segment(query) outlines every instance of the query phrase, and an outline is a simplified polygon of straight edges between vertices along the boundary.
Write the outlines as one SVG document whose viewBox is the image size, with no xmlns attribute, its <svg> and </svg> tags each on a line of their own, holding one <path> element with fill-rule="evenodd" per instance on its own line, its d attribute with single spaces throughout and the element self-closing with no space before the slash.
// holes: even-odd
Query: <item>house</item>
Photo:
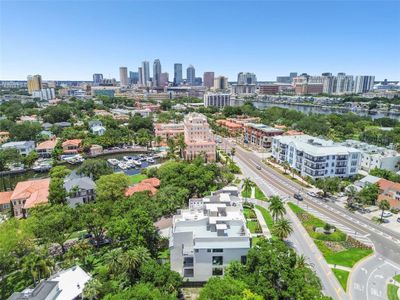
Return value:
<svg viewBox="0 0 400 300">
<path fill-rule="evenodd" d="M 57 144 L 57 140 L 55 139 L 52 139 L 45 141 L 38 144 L 36 148 L 36 152 L 38 153 L 39 157 L 44 158 L 50 158 L 54 149 L 55 148 Z"/>
<path fill-rule="evenodd" d="M 62 128 L 71 127 L 72 124 L 69 122 L 58 122 L 54 123 L 54 127 L 55 126 Z"/>
<path fill-rule="evenodd" d="M 79 204 L 87 203 L 95 199 L 95 190 L 96 186 L 94 181 L 90 177 L 81 177 L 66 179 L 64 183 L 64 187 L 68 193 L 67 200 L 68 204 L 72 207 L 74 207 Z"/>
<path fill-rule="evenodd" d="M 50 178 L 44 178 L 46 179 L 41 179 L 24 181 L 18 182 L 11 196 L 10 200 L 13 206 L 14 216 L 18 218 L 27 217 L 28 210 L 36 205 L 48 202 L 49 188 L 50 182 Z"/>
<path fill-rule="evenodd" d="M 9 209 L 10 209 L 10 200 L 13 193 L 13 191 L 7 191 L 5 192 L 0 192 L 0 212 L 5 211 Z"/>
<path fill-rule="evenodd" d="M 61 271 L 52 276 L 48 279 L 40 282 L 34 289 L 28 288 L 21 292 L 16 292 L 12 294 L 9 300 L 70 300 L 82 299 L 82 293 L 86 284 L 91 278 L 91 276 L 85 272 L 80 266 L 74 266 L 74 267 Z"/>
<path fill-rule="evenodd" d="M 89 151 L 90 155 L 95 156 L 99 155 L 103 153 L 103 147 L 100 145 L 95 145 L 95 144 L 91 146 Z"/>
<path fill-rule="evenodd" d="M 101 125 L 97 125 L 92 127 L 91 128 L 91 132 L 96 135 L 100 136 L 104 135 L 104 134 L 106 130 L 107 129 L 103 126 Z"/>
<path fill-rule="evenodd" d="M 42 128 L 45 130 L 50 130 L 53 126 L 53 124 L 47 122 L 42 124 Z"/>
<path fill-rule="evenodd" d="M 2 149 L 7 149 L 11 148 L 13 149 L 17 149 L 21 155 L 25 156 L 29 154 L 30 152 L 35 150 L 35 142 L 33 141 L 19 141 L 15 142 L 10 142 L 6 143 L 1 146 Z"/>
<path fill-rule="evenodd" d="M 385 179 L 380 179 L 378 182 L 380 193 L 378 196 L 378 202 L 385 200 L 387 200 L 392 208 L 395 208 L 400 209 L 400 183 L 396 183 Z"/>
<path fill-rule="evenodd" d="M 7 131 L 0 131 L 0 143 L 3 143 L 9 140 L 10 136 L 10 133 Z"/>
<path fill-rule="evenodd" d="M 243 131 L 243 125 L 228 120 L 224 120 L 222 119 L 216 121 L 218 125 L 228 130 L 230 136 L 236 136 L 242 133 Z"/>
<path fill-rule="evenodd" d="M 49 139 L 54 138 L 55 136 L 51 131 L 47 130 L 43 130 L 38 134 Z"/>
<path fill-rule="evenodd" d="M 82 144 L 82 140 L 80 139 L 73 139 L 71 140 L 67 140 L 62 143 L 63 152 L 66 154 L 77 154 L 77 153 L 82 151 L 81 144 Z"/>
<path fill-rule="evenodd" d="M 355 187 L 356 190 L 359 191 L 366 186 L 372 184 L 374 184 L 378 183 L 380 179 L 382 178 L 371 175 L 368 175 L 353 183 L 355 184 L 352 185 L 348 185 Z"/>
<path fill-rule="evenodd" d="M 251 247 L 251 234 L 246 225 L 246 220 L 243 214 L 242 201 L 240 198 L 227 192 L 215 193 L 211 196 L 200 199 L 189 199 L 189 209 L 181 209 L 178 215 L 173 215 L 173 223 L 170 234 L 169 246 L 170 252 L 170 261 L 171 269 L 179 273 L 185 281 L 200 282 L 204 282 L 213 276 L 219 276 L 224 275 L 225 269 L 232 261 L 246 262 L 248 252 Z"/>
<path fill-rule="evenodd" d="M 143 192 L 147 191 L 150 195 L 154 195 L 156 194 L 158 190 L 157 189 L 160 185 L 160 180 L 156 178 L 149 178 L 143 180 L 139 183 L 133 186 L 129 187 L 128 188 L 125 192 L 125 196 L 130 196 L 138 192 Z"/>
</svg>

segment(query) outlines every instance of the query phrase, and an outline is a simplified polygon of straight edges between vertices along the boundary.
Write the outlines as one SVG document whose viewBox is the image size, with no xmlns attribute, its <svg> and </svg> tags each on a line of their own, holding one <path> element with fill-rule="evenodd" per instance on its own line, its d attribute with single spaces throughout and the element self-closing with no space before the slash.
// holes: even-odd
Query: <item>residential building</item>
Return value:
<svg viewBox="0 0 400 300">
<path fill-rule="evenodd" d="M 48 279 L 40 282 L 35 288 L 27 288 L 21 292 L 14 292 L 8 300 L 71 300 L 82 299 L 83 290 L 86 284 L 92 277 L 79 266 L 75 266 L 68 269 L 60 271 L 52 276 Z"/>
<path fill-rule="evenodd" d="M 68 194 L 67 201 L 69 206 L 74 207 L 79 204 L 89 203 L 91 201 L 95 200 L 96 193 L 95 195 L 96 183 L 89 177 L 86 176 L 82 177 L 67 178 L 64 183 L 64 187 Z"/>
<path fill-rule="evenodd" d="M 105 134 L 106 130 L 106 129 L 103 125 L 101 121 L 97 120 L 92 120 L 94 121 L 90 121 L 89 124 L 90 131 L 95 135 L 101 136 Z"/>
<path fill-rule="evenodd" d="M 56 98 L 55 95 L 55 89 L 53 88 L 46 88 L 38 90 L 32 92 L 32 97 L 35 98 L 40 98 L 38 99 L 43 100 L 47 101 L 52 100 Z"/>
<path fill-rule="evenodd" d="M 173 139 L 177 138 L 179 135 L 184 134 L 184 124 L 182 123 L 156 123 L 154 124 L 155 136 L 160 136 L 163 142 L 167 141 L 167 140 L 172 138 Z"/>
<path fill-rule="evenodd" d="M 246 262 L 248 252 L 251 247 L 251 235 L 249 230 L 246 225 L 246 220 L 243 214 L 242 203 L 241 199 L 227 190 L 212 194 L 212 196 L 201 199 L 189 199 L 189 209 L 181 209 L 178 214 L 173 216 L 173 223 L 170 233 L 169 247 L 170 251 L 170 259 L 171 269 L 179 273 L 185 281 L 200 282 L 204 282 L 213 276 L 220 276 L 224 275 L 225 268 L 233 261 Z"/>
<path fill-rule="evenodd" d="M 213 93 L 207 92 L 209 93 L 204 94 L 203 101 L 204 99 L 204 106 L 207 107 L 211 106 L 214 107 L 221 107 L 230 106 L 231 104 L 231 94 L 229 93 Z"/>
<path fill-rule="evenodd" d="M 134 72 L 130 71 L 129 74 L 129 83 L 132 84 L 138 84 L 139 80 L 139 72 Z"/>
<path fill-rule="evenodd" d="M 125 192 L 125 196 L 130 196 L 138 192 L 147 192 L 151 195 L 153 196 L 157 193 L 157 189 L 160 185 L 160 180 L 156 178 L 149 178 L 143 180 L 139 183 L 128 188 Z"/>
<path fill-rule="evenodd" d="M 293 78 L 294 78 L 298 76 L 298 73 L 296 72 L 291 72 L 289 76 L 278 76 L 277 75 L 276 80 L 278 83 L 282 83 L 291 84 L 293 80 Z"/>
<path fill-rule="evenodd" d="M 237 84 L 240 85 L 246 85 L 250 84 L 253 85 L 257 84 L 257 81 L 256 76 L 254 73 L 246 72 L 240 72 L 239 74 L 238 72 Z"/>
<path fill-rule="evenodd" d="M 120 82 L 120 86 L 123 87 L 127 87 L 129 85 L 128 76 L 128 71 L 127 67 L 121 67 L 119 68 Z"/>
<path fill-rule="evenodd" d="M 273 138 L 272 149 L 272 155 L 279 163 L 288 162 L 290 167 L 298 171 L 302 176 L 314 179 L 329 177 L 338 177 L 343 178 L 355 176 L 358 172 L 361 159 L 361 151 L 357 149 L 336 144 L 332 141 L 325 140 L 307 135 L 295 135 L 293 136 L 279 136 Z"/>
<path fill-rule="evenodd" d="M 214 72 L 204 72 L 203 77 L 203 85 L 208 88 L 212 88 L 214 85 Z"/>
<path fill-rule="evenodd" d="M 353 93 L 354 89 L 354 79 L 352 75 L 347 75 L 344 73 L 338 73 L 336 77 L 336 87 L 334 92 L 337 94 L 348 94 Z"/>
<path fill-rule="evenodd" d="M 230 136 L 238 136 L 243 133 L 243 126 L 234 122 L 227 120 L 226 120 L 220 119 L 222 120 L 217 120 L 216 123 L 220 126 L 228 130 Z"/>
<path fill-rule="evenodd" d="M 375 76 L 356 76 L 355 79 L 355 83 L 354 92 L 357 93 L 365 93 L 372 90 L 373 88 L 374 83 L 375 79 Z"/>
<path fill-rule="evenodd" d="M 188 65 L 190 66 L 187 69 L 187 75 L 186 80 L 188 85 L 193 86 L 195 85 L 195 69 L 192 65 Z"/>
<path fill-rule="evenodd" d="M 400 183 L 396 183 L 385 179 L 380 179 L 377 183 L 379 186 L 380 193 L 377 200 L 379 202 L 384 201 L 382 200 L 387 200 L 392 208 L 400 209 Z"/>
<path fill-rule="evenodd" d="M 142 67 L 138 67 L 139 80 L 138 83 L 140 86 L 144 86 L 143 70 L 143 68 Z"/>
<path fill-rule="evenodd" d="M 10 203 L 11 197 L 13 193 L 13 191 L 7 191 L 3 192 L 0 192 L 0 212 L 7 211 L 11 208 L 11 204 Z"/>
<path fill-rule="evenodd" d="M 182 64 L 178 63 L 175 63 L 174 66 L 174 82 L 173 82 L 175 86 L 179 86 L 182 83 L 183 79 L 182 73 L 183 67 L 182 69 Z"/>
<path fill-rule="evenodd" d="M 260 94 L 273 95 L 279 93 L 280 89 L 280 86 L 276 84 L 261 84 L 259 87 L 259 92 Z"/>
<path fill-rule="evenodd" d="M 27 77 L 27 81 L 28 93 L 31 94 L 35 91 L 43 89 L 42 88 L 42 80 L 41 75 L 30 75 Z"/>
<path fill-rule="evenodd" d="M 186 115 L 184 119 L 184 135 L 186 146 L 184 153 L 185 155 L 185 159 L 190 160 L 194 159 L 197 155 L 203 154 L 207 161 L 215 161 L 216 157 L 216 144 L 213 137 L 210 127 L 205 116 L 201 114 L 193 112 Z"/>
<path fill-rule="evenodd" d="M 244 126 L 243 139 L 244 143 L 245 143 L 266 149 L 270 149 L 272 144 L 272 138 L 277 135 L 281 135 L 285 132 L 283 130 L 275 128 L 262 124 L 250 123 L 246 123 Z"/>
<path fill-rule="evenodd" d="M 150 86 L 150 71 L 149 62 L 147 61 L 143 61 L 142 64 L 141 69 L 142 73 L 141 78 L 142 76 L 142 85 L 145 86 Z"/>
<path fill-rule="evenodd" d="M 159 59 L 155 59 L 153 65 L 153 84 L 155 87 L 159 87 L 161 86 L 160 82 L 161 70 L 161 64 Z"/>
<path fill-rule="evenodd" d="M 57 140 L 54 138 L 40 143 L 36 146 L 36 151 L 39 157 L 44 158 L 51 158 L 52 154 L 53 151 L 57 144 Z"/>
<path fill-rule="evenodd" d="M 50 179 L 46 178 L 44 179 L 39 179 L 35 180 L 23 181 L 18 182 L 11 196 L 10 200 L 12 203 L 14 214 L 15 217 L 20 218 L 28 216 L 28 210 L 36 205 L 49 202 L 48 201 Z"/>
<path fill-rule="evenodd" d="M 254 94 L 256 91 L 256 84 L 233 84 L 232 87 L 232 92 L 235 94 Z"/>
<path fill-rule="evenodd" d="M 89 150 L 90 155 L 93 156 L 97 156 L 103 153 L 103 147 L 100 145 L 93 144 L 93 146 L 92 144 Z"/>
<path fill-rule="evenodd" d="M 103 79 L 103 74 L 98 73 L 94 73 L 96 74 L 93 74 L 93 86 L 98 86 L 102 83 Z"/>
<path fill-rule="evenodd" d="M 228 78 L 223 76 L 219 76 L 214 79 L 214 90 L 226 90 L 228 87 Z"/>
<path fill-rule="evenodd" d="M 195 84 L 193 85 L 198 86 L 202 86 L 202 77 L 195 77 Z"/>
<path fill-rule="evenodd" d="M 81 144 L 82 144 L 82 140 L 80 139 L 73 139 L 71 140 L 67 140 L 62 143 L 62 146 L 64 154 L 76 154 L 82 151 Z"/>
<path fill-rule="evenodd" d="M 30 152 L 35 150 L 35 142 L 33 141 L 18 141 L 16 142 L 9 142 L 5 143 L 2 145 L 1 146 L 2 149 L 7 149 L 11 148 L 13 149 L 17 149 L 21 155 L 25 156 L 29 154 Z"/>
</svg>

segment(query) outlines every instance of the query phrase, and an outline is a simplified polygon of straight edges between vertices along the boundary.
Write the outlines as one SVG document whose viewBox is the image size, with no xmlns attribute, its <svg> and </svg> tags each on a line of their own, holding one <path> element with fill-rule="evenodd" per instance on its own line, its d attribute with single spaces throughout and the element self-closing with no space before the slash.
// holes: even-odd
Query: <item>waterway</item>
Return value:
<svg viewBox="0 0 400 300">
<path fill-rule="evenodd" d="M 360 116 L 367 116 L 373 118 L 371 119 L 376 119 L 386 117 L 394 119 L 400 121 L 400 114 L 391 113 L 387 112 L 383 112 L 379 111 L 373 114 L 369 114 L 368 112 L 364 111 L 352 111 L 347 108 L 343 108 L 325 107 L 309 105 L 292 104 L 282 103 L 276 103 L 260 101 L 252 102 L 256 108 L 261 109 L 272 107 L 278 107 L 296 110 L 308 114 L 308 113 L 323 114 L 333 114 L 331 113 L 343 114 L 351 112 Z M 233 103 L 235 105 L 242 105 L 244 101 L 242 100 L 234 100 Z"/>
</svg>

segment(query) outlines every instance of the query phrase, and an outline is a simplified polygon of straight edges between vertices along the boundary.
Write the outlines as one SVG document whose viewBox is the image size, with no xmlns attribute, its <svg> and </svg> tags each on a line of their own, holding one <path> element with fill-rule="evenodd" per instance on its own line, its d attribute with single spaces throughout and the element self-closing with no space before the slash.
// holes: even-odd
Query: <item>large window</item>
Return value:
<svg viewBox="0 0 400 300">
<path fill-rule="evenodd" d="M 223 265 L 223 256 L 213 256 L 212 259 L 212 264 L 215 265 Z"/>
<path fill-rule="evenodd" d="M 241 256 L 241 262 L 242 264 L 246 264 L 247 260 L 247 256 Z"/>
<path fill-rule="evenodd" d="M 212 275 L 215 276 L 219 276 L 223 275 L 223 268 L 213 268 L 212 271 Z"/>
<path fill-rule="evenodd" d="M 223 249 L 213 249 L 212 252 L 216 253 L 220 253 L 223 252 Z"/>
</svg>

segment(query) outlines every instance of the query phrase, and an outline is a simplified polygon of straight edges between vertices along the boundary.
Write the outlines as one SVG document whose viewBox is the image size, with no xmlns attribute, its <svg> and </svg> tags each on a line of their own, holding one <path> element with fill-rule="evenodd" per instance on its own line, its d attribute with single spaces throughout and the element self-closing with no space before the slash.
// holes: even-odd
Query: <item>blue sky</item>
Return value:
<svg viewBox="0 0 400 300">
<path fill-rule="evenodd" d="M 118 77 L 118 66 L 127 66 L 129 70 L 136 70 L 142 60 L 153 61 L 156 57 L 161 60 L 163 70 L 173 75 L 173 62 L 182 62 L 185 68 L 192 63 L 196 69 L 196 76 L 202 76 L 204 71 L 213 71 L 234 81 L 239 71 L 255 72 L 259 80 L 274 80 L 277 75 L 285 75 L 292 71 L 319 74 L 323 72 L 374 75 L 379 79 L 400 79 L 400 1 L 259 1 L 81 1 L 8 1 L 0 0 L 0 79 L 25 79 L 28 74 L 41 74 L 44 80 L 91 80 L 92 73 L 102 73 L 107 77 Z"/>
</svg>

